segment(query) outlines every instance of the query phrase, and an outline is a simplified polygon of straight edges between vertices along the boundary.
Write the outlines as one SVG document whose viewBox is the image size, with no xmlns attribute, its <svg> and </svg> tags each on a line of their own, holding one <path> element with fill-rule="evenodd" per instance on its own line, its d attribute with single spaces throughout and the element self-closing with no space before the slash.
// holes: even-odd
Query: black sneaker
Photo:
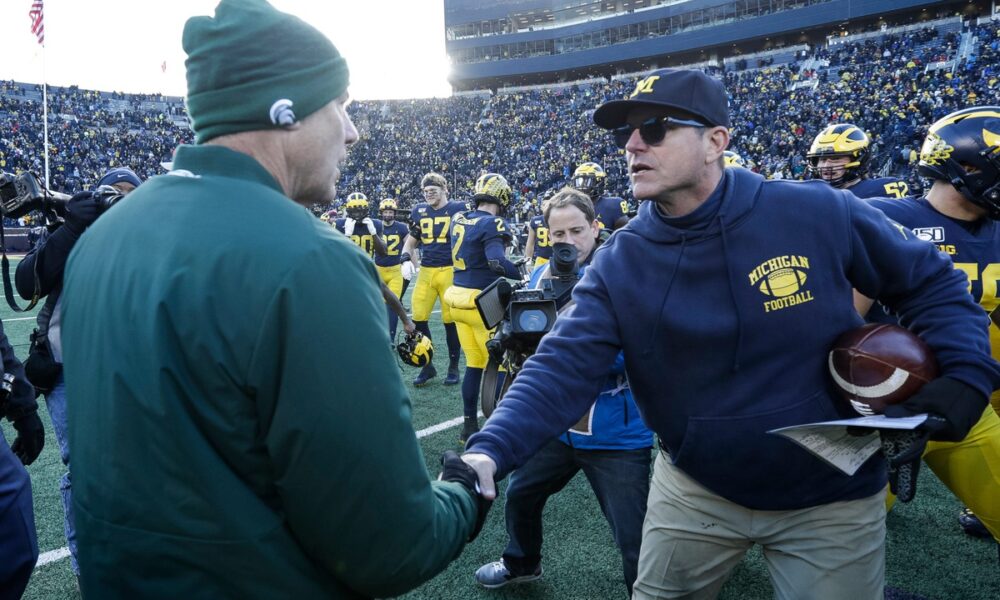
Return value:
<svg viewBox="0 0 1000 600">
<path fill-rule="evenodd" d="M 960 513 L 958 519 L 960 525 L 965 533 L 973 537 L 982 538 L 990 538 L 991 534 L 979 518 L 969 509 L 965 508 Z"/>
<path fill-rule="evenodd" d="M 430 379 L 436 377 L 437 372 L 433 364 L 429 364 L 422 368 L 420 373 L 413 381 L 413 385 L 416 387 L 421 387 L 427 384 Z"/>
<path fill-rule="evenodd" d="M 462 431 L 458 440 L 464 445 L 472 435 L 480 430 L 477 417 L 465 417 Z"/>
<path fill-rule="evenodd" d="M 478 583 L 484 587 L 490 589 L 496 589 L 507 585 L 527 582 L 536 580 L 542 577 L 543 570 L 540 564 L 532 573 L 523 575 L 515 575 L 508 570 L 502 559 L 482 566 L 475 573 L 475 578 Z"/>
</svg>

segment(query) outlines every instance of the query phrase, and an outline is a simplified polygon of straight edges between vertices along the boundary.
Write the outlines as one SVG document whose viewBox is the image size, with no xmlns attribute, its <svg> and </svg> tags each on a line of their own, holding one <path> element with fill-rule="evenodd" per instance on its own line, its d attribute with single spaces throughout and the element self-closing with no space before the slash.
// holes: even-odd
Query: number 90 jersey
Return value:
<svg viewBox="0 0 1000 600">
<path fill-rule="evenodd" d="M 454 270 L 453 285 L 473 289 L 484 289 L 500 276 L 489 267 L 486 251 L 486 246 L 495 241 L 504 249 L 512 237 L 509 227 L 504 219 L 486 212 L 477 210 L 456 215 L 453 220 L 451 230 L 451 238 Z"/>
<path fill-rule="evenodd" d="M 374 257 L 374 238 L 365 225 L 360 220 L 356 220 L 352 235 L 349 236 L 352 242 L 357 245 L 370 257 Z M 335 223 L 335 228 L 340 232 L 345 234 L 345 218 L 338 218 Z M 383 224 L 381 220 L 376 219 L 372 219 L 377 235 L 381 237 L 383 229 Z"/>
<path fill-rule="evenodd" d="M 549 236 L 549 231 L 542 215 L 537 215 L 529 220 L 529 227 L 535 234 L 535 243 L 533 253 L 533 258 L 551 259 L 552 252 L 551 240 Z"/>
<path fill-rule="evenodd" d="M 950 256 L 956 268 L 965 272 L 969 280 L 969 291 L 990 317 L 989 331 L 992 356 L 1000 359 L 1000 315 L 998 295 L 998 283 L 1000 279 L 1000 223 L 989 219 L 982 219 L 966 226 L 937 212 L 925 198 L 908 198 L 903 201 L 883 199 L 869 200 L 870 204 L 879 209 L 894 221 L 902 225 L 916 237 L 935 244 L 939 250 Z"/>
<path fill-rule="evenodd" d="M 452 216 L 467 209 L 463 203 L 450 201 L 437 210 L 426 203 L 417 204 L 411 211 L 410 220 L 410 234 L 420 242 L 421 248 L 421 265 L 431 267 L 452 266 L 451 242 L 449 236 Z"/>
</svg>

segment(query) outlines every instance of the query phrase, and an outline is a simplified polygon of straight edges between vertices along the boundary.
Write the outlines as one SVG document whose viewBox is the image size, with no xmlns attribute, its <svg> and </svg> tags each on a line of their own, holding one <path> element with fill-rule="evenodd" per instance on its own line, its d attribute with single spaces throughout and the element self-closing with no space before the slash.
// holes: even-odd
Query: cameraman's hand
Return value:
<svg viewBox="0 0 1000 600">
<path fill-rule="evenodd" d="M 360 222 L 365 225 L 370 235 L 376 235 L 376 229 L 372 220 L 370 217 L 366 217 Z"/>
<path fill-rule="evenodd" d="M 66 206 L 64 219 L 66 228 L 67 227 L 78 235 L 82 234 L 100 215 L 100 204 L 95 198 L 93 192 L 86 191 L 74 195 L 69 201 Z"/>
<path fill-rule="evenodd" d="M 344 223 L 344 232 L 346 236 L 352 236 L 354 232 L 356 225 L 356 221 L 350 217 L 346 217 Z"/>
<path fill-rule="evenodd" d="M 25 466 L 32 464 L 40 454 L 44 446 L 44 427 L 37 413 L 33 411 L 15 420 L 12 425 L 18 435 L 11 445 L 11 450 Z"/>
</svg>

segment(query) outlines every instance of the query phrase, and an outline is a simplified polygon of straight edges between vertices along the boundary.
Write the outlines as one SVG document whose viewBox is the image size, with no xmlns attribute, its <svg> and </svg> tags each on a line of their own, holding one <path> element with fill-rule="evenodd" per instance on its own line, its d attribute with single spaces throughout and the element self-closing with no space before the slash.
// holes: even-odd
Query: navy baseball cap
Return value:
<svg viewBox="0 0 1000 600">
<path fill-rule="evenodd" d="M 720 80 L 710 76 L 700 70 L 667 68 L 654 71 L 639 81 L 628 99 L 609 101 L 598 107 L 593 116 L 594 122 L 604 129 L 614 129 L 625 125 L 629 112 L 638 107 L 660 107 L 682 111 L 708 126 L 719 126 L 730 127 L 729 109 L 725 88 Z"/>
<path fill-rule="evenodd" d="M 136 187 L 141 186 L 142 180 L 131 170 L 124 167 L 110 169 L 98 182 L 97 187 L 104 185 L 112 186 L 118 183 L 129 183 Z"/>
</svg>

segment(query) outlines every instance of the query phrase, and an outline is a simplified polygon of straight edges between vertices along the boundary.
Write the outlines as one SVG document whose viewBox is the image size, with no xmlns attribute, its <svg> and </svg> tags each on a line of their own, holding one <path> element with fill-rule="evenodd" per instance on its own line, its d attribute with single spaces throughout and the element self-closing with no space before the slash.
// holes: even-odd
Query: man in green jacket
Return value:
<svg viewBox="0 0 1000 600">
<path fill-rule="evenodd" d="M 383 304 L 373 263 L 349 240 L 312 215 L 306 207 L 331 202 L 339 167 L 358 134 L 346 111 L 348 67 L 330 41 L 312 27 L 260 0 L 222 0 L 213 17 L 190 18 L 184 30 L 189 110 L 197 145 L 179 148 L 170 174 L 153 178 L 106 213 L 79 241 L 67 264 L 63 310 L 64 373 L 73 398 L 69 417 L 82 590 L 86 598 L 362 598 L 400 595 L 440 572 L 478 531 L 487 507 L 475 492 L 475 474 L 450 452 L 439 483 L 430 481 L 412 426 L 409 400 L 388 342 Z"/>
</svg>

